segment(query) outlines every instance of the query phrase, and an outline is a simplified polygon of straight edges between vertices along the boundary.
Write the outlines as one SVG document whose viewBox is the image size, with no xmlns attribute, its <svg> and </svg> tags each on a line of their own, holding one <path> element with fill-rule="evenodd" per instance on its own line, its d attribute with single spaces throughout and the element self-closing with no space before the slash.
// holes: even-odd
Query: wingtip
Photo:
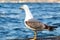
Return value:
<svg viewBox="0 0 60 40">
<path fill-rule="evenodd" d="M 49 30 L 50 31 L 56 30 L 57 26 L 49 26 L 45 25 L 45 29 Z"/>
</svg>

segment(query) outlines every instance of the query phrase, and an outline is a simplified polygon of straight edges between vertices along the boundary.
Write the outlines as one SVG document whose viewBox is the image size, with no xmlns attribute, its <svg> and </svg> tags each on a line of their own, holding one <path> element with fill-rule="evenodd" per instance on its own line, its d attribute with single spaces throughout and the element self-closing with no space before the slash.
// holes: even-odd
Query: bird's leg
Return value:
<svg viewBox="0 0 60 40">
<path fill-rule="evenodd" d="M 34 40 L 37 40 L 37 31 L 34 31 Z"/>
</svg>

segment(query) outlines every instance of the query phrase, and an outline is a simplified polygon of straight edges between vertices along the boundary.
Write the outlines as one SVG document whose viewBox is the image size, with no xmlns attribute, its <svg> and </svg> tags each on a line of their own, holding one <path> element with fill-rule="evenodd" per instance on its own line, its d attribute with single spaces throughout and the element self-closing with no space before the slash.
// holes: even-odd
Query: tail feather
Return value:
<svg viewBox="0 0 60 40">
<path fill-rule="evenodd" d="M 49 26 L 45 25 L 45 29 L 48 29 L 50 31 L 56 30 L 54 29 L 58 27 L 54 26 L 56 27 L 52 26 Z"/>
</svg>

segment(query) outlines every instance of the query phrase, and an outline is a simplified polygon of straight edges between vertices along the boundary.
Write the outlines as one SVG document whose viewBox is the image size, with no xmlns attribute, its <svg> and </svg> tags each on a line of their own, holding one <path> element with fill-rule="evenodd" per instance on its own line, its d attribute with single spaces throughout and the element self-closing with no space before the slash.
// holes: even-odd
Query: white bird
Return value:
<svg viewBox="0 0 60 40">
<path fill-rule="evenodd" d="M 57 27 L 49 26 L 41 22 L 33 17 L 32 14 L 29 9 L 27 5 L 24 5 L 19 8 L 24 10 L 26 15 L 25 18 L 24 22 L 27 28 L 28 28 L 34 31 L 34 40 L 38 39 L 37 38 L 37 34 L 36 36 L 37 32 L 37 31 L 41 31 L 45 29 L 50 30 L 48 31 L 52 31 Z"/>
</svg>

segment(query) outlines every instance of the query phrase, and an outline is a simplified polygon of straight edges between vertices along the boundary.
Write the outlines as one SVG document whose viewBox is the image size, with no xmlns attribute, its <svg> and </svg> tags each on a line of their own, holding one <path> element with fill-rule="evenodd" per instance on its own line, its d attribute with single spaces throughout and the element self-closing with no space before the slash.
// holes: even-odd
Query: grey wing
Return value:
<svg viewBox="0 0 60 40">
<path fill-rule="evenodd" d="M 26 24 L 32 28 L 38 30 L 43 30 L 45 26 L 45 25 L 37 20 L 28 20 L 30 21 L 26 21 Z"/>
</svg>

